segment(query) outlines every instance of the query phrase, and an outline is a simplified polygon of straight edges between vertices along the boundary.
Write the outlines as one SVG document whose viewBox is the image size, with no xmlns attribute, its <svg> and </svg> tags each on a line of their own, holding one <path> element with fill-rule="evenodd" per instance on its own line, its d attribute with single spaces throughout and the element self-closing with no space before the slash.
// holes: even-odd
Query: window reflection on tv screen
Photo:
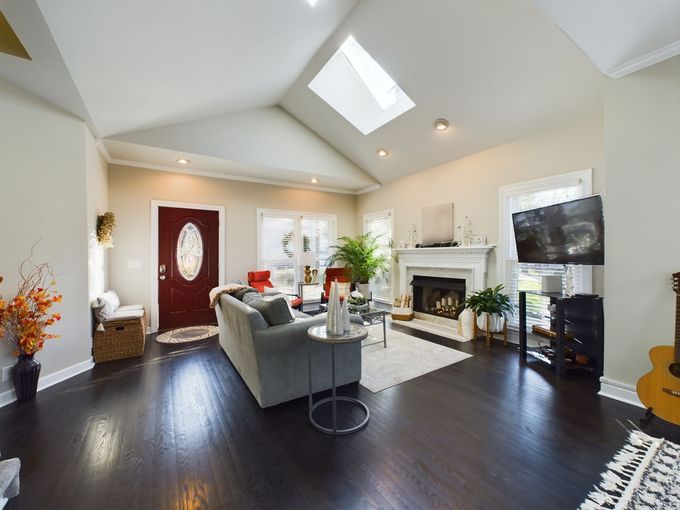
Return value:
<svg viewBox="0 0 680 510">
<path fill-rule="evenodd" d="M 601 195 L 594 196 L 513 214 L 513 222 L 519 262 L 530 263 L 604 265 L 604 225 Z"/>
</svg>

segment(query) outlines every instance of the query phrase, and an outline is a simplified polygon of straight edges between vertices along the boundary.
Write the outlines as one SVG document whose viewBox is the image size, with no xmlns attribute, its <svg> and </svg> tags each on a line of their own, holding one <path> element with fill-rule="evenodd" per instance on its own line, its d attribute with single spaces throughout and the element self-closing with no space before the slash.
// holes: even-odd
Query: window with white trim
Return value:
<svg viewBox="0 0 680 510">
<path fill-rule="evenodd" d="M 512 220 L 513 213 L 551 205 L 591 195 L 592 189 L 592 169 L 589 169 L 501 187 L 499 191 L 500 231 L 500 241 L 498 263 L 499 280 L 504 283 L 504 291 L 509 295 L 512 302 L 518 304 L 520 291 L 541 290 L 542 276 L 564 276 L 564 266 L 552 264 L 535 264 L 519 263 Z M 549 322 L 547 310 L 548 299 L 540 296 L 527 294 L 527 328 L 535 324 L 547 326 Z M 573 265 L 575 292 L 590 292 L 592 284 L 592 270 L 589 266 Z M 516 313 L 510 319 L 510 325 L 517 327 L 520 321 Z"/>
<path fill-rule="evenodd" d="M 308 265 L 318 270 L 318 281 L 322 281 L 326 266 L 326 262 L 330 255 L 330 248 L 336 238 L 337 215 L 278 210 L 258 209 L 258 270 L 271 270 L 271 283 L 277 288 L 285 292 L 296 294 L 298 290 L 298 283 L 304 280 L 304 266 Z"/>
<path fill-rule="evenodd" d="M 392 282 L 391 278 L 392 268 L 392 248 L 393 224 L 393 209 L 364 214 L 364 233 L 368 233 L 379 236 L 377 240 L 379 247 L 379 254 L 384 255 L 390 260 L 389 273 L 376 277 L 370 284 L 373 300 L 391 304 L 392 302 Z"/>
</svg>

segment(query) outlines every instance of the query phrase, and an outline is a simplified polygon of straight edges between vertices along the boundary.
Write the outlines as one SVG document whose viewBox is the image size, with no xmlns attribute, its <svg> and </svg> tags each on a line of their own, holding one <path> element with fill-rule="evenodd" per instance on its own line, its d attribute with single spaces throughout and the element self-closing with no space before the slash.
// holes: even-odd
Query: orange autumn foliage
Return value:
<svg viewBox="0 0 680 510">
<path fill-rule="evenodd" d="M 25 262 L 20 269 L 20 281 L 18 291 L 15 297 L 8 301 L 3 300 L 0 294 L 0 337 L 4 337 L 12 343 L 16 354 L 34 354 L 42 349 L 46 340 L 58 338 L 58 335 L 50 334 L 44 330 L 61 319 L 60 314 L 51 312 L 52 305 L 62 301 L 62 297 L 54 287 L 56 283 L 53 278 L 51 270 L 48 264 L 33 265 L 32 269 L 24 276 L 23 269 Z"/>
</svg>

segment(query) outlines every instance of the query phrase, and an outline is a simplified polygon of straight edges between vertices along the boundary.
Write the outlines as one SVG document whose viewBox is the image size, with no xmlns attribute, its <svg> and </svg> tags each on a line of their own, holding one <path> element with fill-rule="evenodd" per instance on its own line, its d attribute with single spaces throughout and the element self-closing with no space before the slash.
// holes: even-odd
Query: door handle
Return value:
<svg viewBox="0 0 680 510">
<path fill-rule="evenodd" d="M 161 264 L 159 267 L 159 273 L 161 274 L 165 274 L 166 270 L 166 266 L 165 264 Z"/>
<path fill-rule="evenodd" d="M 161 280 L 165 280 L 166 278 L 166 276 L 164 275 L 160 275 L 159 278 Z"/>
</svg>

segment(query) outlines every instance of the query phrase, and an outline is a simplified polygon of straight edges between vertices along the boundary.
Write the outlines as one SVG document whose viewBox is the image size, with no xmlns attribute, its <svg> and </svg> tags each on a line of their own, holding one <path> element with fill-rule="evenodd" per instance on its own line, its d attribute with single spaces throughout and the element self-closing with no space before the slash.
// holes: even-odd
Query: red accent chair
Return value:
<svg viewBox="0 0 680 510">
<path fill-rule="evenodd" d="M 328 268 L 325 270 L 323 291 L 321 298 L 322 303 L 328 302 L 328 298 L 330 293 L 330 287 L 332 282 L 337 280 L 340 283 L 351 283 L 351 274 L 347 268 Z M 344 299 L 341 295 L 340 300 Z"/>
<path fill-rule="evenodd" d="M 274 287 L 270 280 L 271 273 L 268 269 L 263 271 L 252 271 L 247 273 L 248 285 L 256 289 L 261 293 L 264 293 L 266 288 L 274 288 Z M 298 309 L 302 303 L 302 298 L 292 294 L 291 305 L 293 309 Z"/>
</svg>

